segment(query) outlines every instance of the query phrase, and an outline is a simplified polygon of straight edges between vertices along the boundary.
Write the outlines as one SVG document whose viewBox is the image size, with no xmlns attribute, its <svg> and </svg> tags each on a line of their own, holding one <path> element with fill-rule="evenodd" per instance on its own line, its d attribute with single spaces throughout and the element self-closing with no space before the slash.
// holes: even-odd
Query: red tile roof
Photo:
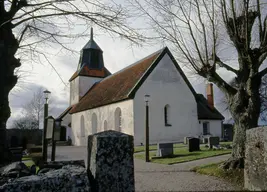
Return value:
<svg viewBox="0 0 267 192">
<path fill-rule="evenodd" d="M 78 76 L 86 76 L 95 77 L 99 77 L 103 78 L 108 76 L 109 74 L 110 76 L 110 72 L 105 68 L 101 69 L 102 70 L 96 69 L 90 69 L 86 66 L 83 67 L 83 68 L 75 72 L 69 80 L 70 81 L 71 81 L 77 77 Z"/>
<path fill-rule="evenodd" d="M 132 90 L 145 73 L 158 57 L 164 50 L 160 50 L 130 66 L 108 77 L 97 83 L 86 93 L 84 97 L 81 98 L 80 102 L 71 109 L 70 113 L 75 113 L 93 108 L 98 107 L 116 102 L 131 98 L 129 95 Z"/>
</svg>

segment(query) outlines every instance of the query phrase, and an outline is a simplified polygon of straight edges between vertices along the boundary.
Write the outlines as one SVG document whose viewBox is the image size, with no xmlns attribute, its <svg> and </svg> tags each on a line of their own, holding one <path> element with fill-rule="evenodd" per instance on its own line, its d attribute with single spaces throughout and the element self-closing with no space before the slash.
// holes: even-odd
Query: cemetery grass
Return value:
<svg viewBox="0 0 267 192">
<path fill-rule="evenodd" d="M 170 157 L 156 157 L 156 152 L 150 152 L 151 162 L 155 163 L 166 164 L 170 165 L 173 164 L 185 162 L 192 161 L 205 158 L 222 155 L 231 153 L 231 149 L 217 150 L 211 149 L 211 150 L 202 146 L 200 151 L 189 152 L 187 147 L 174 148 L 174 155 Z M 145 159 L 145 153 L 138 153 L 133 155 L 135 156 L 133 157 L 140 159 Z"/>
<path fill-rule="evenodd" d="M 200 166 L 194 168 L 191 170 L 200 174 L 203 174 L 216 177 L 221 178 L 242 188 L 243 188 L 244 184 L 244 169 L 230 170 L 225 170 L 220 168 L 220 164 L 224 162 L 219 162 L 221 163 L 217 163 Z"/>
<path fill-rule="evenodd" d="M 144 152 L 145 150 L 145 146 L 135 146 L 134 149 L 134 153 Z M 172 146 L 175 148 L 181 148 L 186 147 L 188 146 L 182 143 L 177 143 Z M 150 145 L 149 148 L 150 151 L 153 151 L 157 150 L 157 145 Z M 220 142 L 221 145 L 228 145 L 232 144 L 232 142 Z M 203 144 L 201 145 L 206 145 L 204 144 Z"/>
</svg>

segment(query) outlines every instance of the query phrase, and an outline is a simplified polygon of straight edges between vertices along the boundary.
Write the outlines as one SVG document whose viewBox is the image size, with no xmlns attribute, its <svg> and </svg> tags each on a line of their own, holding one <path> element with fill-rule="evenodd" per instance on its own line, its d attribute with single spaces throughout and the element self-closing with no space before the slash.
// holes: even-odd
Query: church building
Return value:
<svg viewBox="0 0 267 192">
<path fill-rule="evenodd" d="M 152 54 L 113 74 L 105 67 L 102 50 L 93 39 L 93 33 L 91 30 L 91 37 L 89 42 L 82 48 L 77 70 L 70 79 L 70 95 L 69 106 L 60 116 L 63 125 L 67 127 L 68 133 L 74 145 L 81 146 L 87 145 L 87 136 L 99 132 L 109 130 L 114 130 L 129 134 L 134 136 L 134 144 L 139 145 L 144 142 L 145 136 L 145 116 L 146 102 L 149 107 L 149 125 L 150 143 L 167 142 L 182 142 L 185 136 L 200 137 L 209 135 L 222 137 L 222 122 L 224 118 L 220 112 L 214 107 L 213 90 L 212 84 L 207 84 L 207 99 L 201 94 L 196 93 L 194 89 L 190 83 L 168 48 L 166 47 Z M 146 95 L 149 100 L 145 102 Z"/>
</svg>

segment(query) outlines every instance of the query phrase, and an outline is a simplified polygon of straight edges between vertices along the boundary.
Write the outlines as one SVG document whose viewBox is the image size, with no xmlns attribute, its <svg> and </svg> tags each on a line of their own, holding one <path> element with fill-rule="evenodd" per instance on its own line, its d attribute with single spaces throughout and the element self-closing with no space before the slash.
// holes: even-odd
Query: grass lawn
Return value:
<svg viewBox="0 0 267 192">
<path fill-rule="evenodd" d="M 201 149 L 201 151 L 189 152 L 187 147 L 178 147 L 174 148 L 174 155 L 171 157 L 167 157 L 163 158 L 159 157 L 156 157 L 156 152 L 150 152 L 151 162 L 165 164 L 172 164 L 184 162 L 191 161 L 199 159 L 226 154 L 227 154 L 231 153 L 231 149 L 223 150 L 209 150 L 209 149 L 202 146 Z M 145 159 L 145 154 L 143 153 L 138 153 L 134 154 L 134 158 Z"/>
<path fill-rule="evenodd" d="M 134 151 L 134 153 L 143 152 L 145 151 L 145 146 L 135 146 Z M 174 144 L 173 147 L 176 148 L 184 147 L 188 146 L 182 143 L 176 143 L 178 144 Z M 150 151 L 157 150 L 157 145 L 156 144 L 154 145 L 150 145 L 149 148 Z"/>
<path fill-rule="evenodd" d="M 35 161 L 34 163 L 33 158 L 40 158 L 42 157 L 42 153 L 32 153 L 32 154 L 25 156 L 23 156 L 22 161 L 26 166 L 30 168 L 32 165 L 35 165 Z M 40 167 L 36 166 L 36 173 L 38 172 L 39 168 Z"/>
<path fill-rule="evenodd" d="M 134 153 L 143 152 L 145 151 L 145 146 L 135 146 L 134 149 Z M 188 146 L 182 143 L 176 143 L 175 145 L 174 143 L 174 148 L 177 148 L 186 147 Z M 156 144 L 154 145 L 150 145 L 149 148 L 150 151 L 157 150 L 157 146 Z M 232 144 L 232 142 L 220 142 L 221 145 L 228 145 Z M 206 144 L 202 144 L 200 145 L 204 145 Z"/>
<path fill-rule="evenodd" d="M 239 186 L 239 187 L 243 188 L 244 184 L 244 171 L 243 169 L 237 170 L 224 170 L 220 168 L 219 167 L 219 166 L 222 162 L 221 163 L 211 164 L 206 165 L 198 167 L 193 168 L 192 170 L 198 173 L 213 176 L 218 177 L 228 181 L 234 184 Z"/>
</svg>

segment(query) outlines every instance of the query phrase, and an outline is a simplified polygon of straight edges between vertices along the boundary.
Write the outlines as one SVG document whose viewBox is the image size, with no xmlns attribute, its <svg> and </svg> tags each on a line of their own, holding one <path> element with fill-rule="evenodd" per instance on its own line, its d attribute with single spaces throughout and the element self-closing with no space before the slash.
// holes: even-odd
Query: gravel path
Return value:
<svg viewBox="0 0 267 192">
<path fill-rule="evenodd" d="M 135 186 L 137 192 L 146 191 L 210 191 L 227 191 L 240 190 L 240 189 L 220 179 L 214 177 L 202 175 L 192 172 L 190 172 L 190 169 L 196 166 L 202 165 L 206 164 L 219 162 L 227 159 L 230 155 L 221 155 L 223 156 L 218 156 L 189 162 L 172 165 L 167 165 L 151 163 L 147 163 L 142 160 L 138 159 L 134 159 L 135 173 Z M 61 146 L 57 147 L 56 154 L 56 160 L 71 160 L 86 159 L 87 153 L 85 147 L 73 147 Z M 51 150 L 49 149 L 49 155 Z"/>
</svg>

